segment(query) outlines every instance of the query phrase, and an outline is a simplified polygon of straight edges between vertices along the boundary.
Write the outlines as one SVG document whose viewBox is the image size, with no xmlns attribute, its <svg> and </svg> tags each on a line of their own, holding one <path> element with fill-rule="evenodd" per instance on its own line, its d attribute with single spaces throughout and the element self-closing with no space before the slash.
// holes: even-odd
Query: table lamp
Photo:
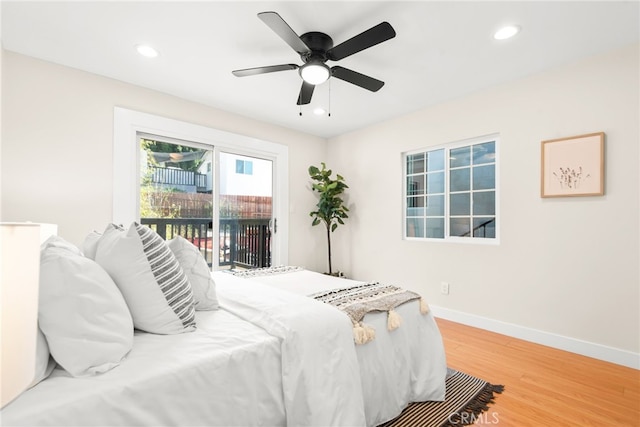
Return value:
<svg viewBox="0 0 640 427">
<path fill-rule="evenodd" d="M 0 223 L 0 343 L 1 347 L 0 358 L 0 402 L 2 408 L 26 389 L 33 380 L 35 374 L 37 330 L 38 300 L 41 229 L 40 224 L 26 223 Z"/>
</svg>

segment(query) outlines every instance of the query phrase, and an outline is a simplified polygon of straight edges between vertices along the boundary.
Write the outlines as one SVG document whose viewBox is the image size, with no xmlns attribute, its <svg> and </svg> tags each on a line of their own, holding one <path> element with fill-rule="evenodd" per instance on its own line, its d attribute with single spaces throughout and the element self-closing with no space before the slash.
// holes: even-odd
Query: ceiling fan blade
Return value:
<svg viewBox="0 0 640 427">
<path fill-rule="evenodd" d="M 291 47 L 299 54 L 309 53 L 310 51 L 309 47 L 304 43 L 291 27 L 282 19 L 278 13 L 274 12 L 263 12 L 258 13 L 258 17 L 267 25 Z"/>
<path fill-rule="evenodd" d="M 315 86 L 304 81 L 303 82 L 299 95 L 297 103 L 297 105 L 305 105 L 310 103 L 312 98 L 313 93 Z"/>
<path fill-rule="evenodd" d="M 327 51 L 327 58 L 334 61 L 340 60 L 368 48 L 376 45 L 392 38 L 396 36 L 396 33 L 392 26 L 387 22 L 383 22 L 359 34 Z"/>
<path fill-rule="evenodd" d="M 343 67 L 335 66 L 331 68 L 332 76 L 371 91 L 375 92 L 384 86 L 384 82 L 368 76 Z"/>
<path fill-rule="evenodd" d="M 279 65 L 259 67 L 244 69 L 236 70 L 232 71 L 233 75 L 240 77 L 250 76 L 255 75 L 268 73 L 289 70 L 294 70 L 300 67 L 295 64 L 282 64 L 284 65 Z"/>
</svg>

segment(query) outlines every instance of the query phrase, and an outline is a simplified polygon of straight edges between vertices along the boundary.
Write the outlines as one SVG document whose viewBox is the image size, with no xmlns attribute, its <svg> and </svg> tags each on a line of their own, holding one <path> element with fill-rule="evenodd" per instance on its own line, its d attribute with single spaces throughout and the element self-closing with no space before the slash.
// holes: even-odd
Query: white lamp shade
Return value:
<svg viewBox="0 0 640 427">
<path fill-rule="evenodd" d="M 0 308 L 1 331 L 0 340 L 1 345 L 0 362 L 0 399 L 2 408 L 26 389 L 34 379 L 36 362 L 38 298 L 40 251 L 40 225 L 29 223 L 0 223 Z"/>
</svg>

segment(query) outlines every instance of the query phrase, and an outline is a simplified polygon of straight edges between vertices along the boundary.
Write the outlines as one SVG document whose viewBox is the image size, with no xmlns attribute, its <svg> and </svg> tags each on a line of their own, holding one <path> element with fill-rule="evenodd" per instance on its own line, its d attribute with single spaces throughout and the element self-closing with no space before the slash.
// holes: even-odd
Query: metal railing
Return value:
<svg viewBox="0 0 640 427">
<path fill-rule="evenodd" d="M 159 234 L 165 241 L 179 235 L 191 242 L 198 248 L 209 265 L 213 264 L 214 251 L 218 251 L 218 266 L 253 268 L 267 267 L 271 265 L 271 234 L 269 226 L 270 219 L 242 219 L 228 218 L 220 220 L 218 243 L 214 248 L 212 220 L 208 218 L 141 218 L 141 224 L 148 226 Z"/>
<path fill-rule="evenodd" d="M 199 190 L 206 188 L 206 175 L 196 172 L 174 168 L 170 168 L 155 166 L 149 166 L 150 172 L 151 182 L 155 184 L 174 185 L 181 185 L 194 186 Z"/>
</svg>

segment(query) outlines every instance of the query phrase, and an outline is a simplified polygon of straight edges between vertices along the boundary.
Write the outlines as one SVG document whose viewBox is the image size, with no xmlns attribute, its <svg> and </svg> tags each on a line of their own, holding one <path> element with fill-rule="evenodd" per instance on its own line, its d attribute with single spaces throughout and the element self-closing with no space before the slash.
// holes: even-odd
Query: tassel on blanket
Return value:
<svg viewBox="0 0 640 427">
<path fill-rule="evenodd" d="M 367 340 L 366 342 L 372 341 L 375 337 L 375 329 L 372 327 L 361 322 L 360 322 L 365 331 L 366 336 Z"/>
<path fill-rule="evenodd" d="M 363 327 L 358 323 L 356 323 L 353 328 L 354 340 L 356 344 L 364 344 L 366 339 L 366 333 Z"/>
<path fill-rule="evenodd" d="M 361 345 L 373 340 L 375 337 L 375 330 L 370 326 L 366 325 L 361 322 L 356 322 L 358 323 L 354 323 L 353 329 L 354 339 L 355 343 Z"/>
<path fill-rule="evenodd" d="M 427 303 L 424 299 L 425 298 L 420 298 L 420 311 L 422 315 L 429 313 L 430 309 Z"/>
<path fill-rule="evenodd" d="M 400 326 L 402 322 L 402 318 L 401 317 L 397 312 L 393 310 L 389 310 L 388 315 L 388 319 L 387 326 L 389 331 L 392 331 L 396 329 Z"/>
</svg>

